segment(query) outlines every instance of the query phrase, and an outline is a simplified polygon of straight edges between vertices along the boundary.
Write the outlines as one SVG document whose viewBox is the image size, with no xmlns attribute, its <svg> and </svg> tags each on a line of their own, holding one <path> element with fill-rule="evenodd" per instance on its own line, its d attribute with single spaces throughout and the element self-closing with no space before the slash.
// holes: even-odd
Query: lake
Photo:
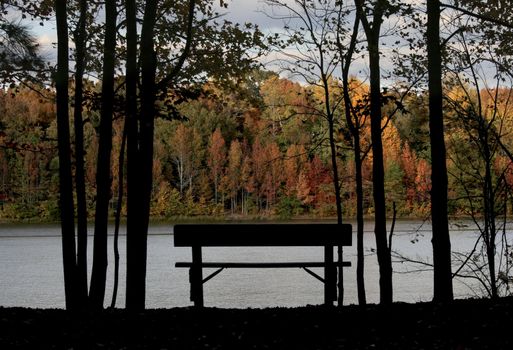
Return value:
<svg viewBox="0 0 513 350">
<path fill-rule="evenodd" d="M 61 250 L 60 227 L 56 225 L 0 225 L 0 305 L 47 308 L 61 308 L 65 307 Z M 323 303 L 323 287 L 321 283 L 300 269 L 227 269 L 205 284 L 205 305 L 230 308 L 286 306 L 300 306 Z M 172 236 L 172 225 L 151 225 L 148 243 L 147 308 L 164 308 L 190 306 L 189 295 L 188 269 L 174 267 L 175 261 L 191 261 L 190 248 L 174 248 Z M 204 248 L 204 260 L 229 261 L 281 261 L 322 260 L 323 249 L 314 247 L 272 248 L 233 248 Z M 420 266 L 394 260 L 394 301 L 416 302 L 432 300 L 432 271 L 418 271 Z M 431 224 L 417 221 L 397 221 L 393 240 L 393 249 L 416 260 L 431 260 Z M 375 246 L 372 223 L 367 221 L 364 236 L 366 254 L 365 277 L 368 302 L 379 303 L 378 270 L 376 256 L 373 251 Z M 354 233 L 353 246 L 344 248 L 344 260 L 352 261 L 352 266 L 344 269 L 345 304 L 357 304 L 356 276 L 356 234 Z M 467 222 L 451 225 L 451 240 L 454 251 L 467 251 L 471 249 L 477 236 L 476 230 Z M 124 307 L 125 258 L 124 251 L 126 240 L 123 234 L 120 238 L 121 259 L 120 276 L 120 285 L 117 307 Z M 468 281 L 454 280 L 455 296 L 459 298 L 475 295 L 476 285 L 467 286 Z M 105 306 L 110 305 L 112 290 L 113 254 L 110 250 L 106 299 Z M 112 247 L 112 237 L 110 237 L 109 251 Z M 91 235 L 89 246 L 93 247 Z"/>
</svg>

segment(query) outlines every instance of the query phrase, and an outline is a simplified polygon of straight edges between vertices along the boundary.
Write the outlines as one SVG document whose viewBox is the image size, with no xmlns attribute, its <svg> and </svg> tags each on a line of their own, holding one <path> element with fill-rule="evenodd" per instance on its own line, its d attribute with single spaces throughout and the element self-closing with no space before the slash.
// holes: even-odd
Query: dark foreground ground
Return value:
<svg viewBox="0 0 513 350">
<path fill-rule="evenodd" d="M 370 306 L 365 309 L 355 306 L 347 306 L 341 309 L 317 307 L 254 309 L 241 310 L 208 308 L 201 310 L 185 308 L 149 310 L 139 314 L 129 313 L 123 310 L 107 310 L 103 312 L 73 317 L 62 310 L 11 308 L 0 308 L 0 349 L 29 348 L 86 349 L 90 348 L 105 349 L 284 349 L 328 349 L 343 348 L 368 349 L 513 349 L 513 298 L 506 298 L 495 301 L 485 300 L 460 300 L 445 306 L 428 303 L 410 304 L 397 303 L 388 307 Z"/>
</svg>

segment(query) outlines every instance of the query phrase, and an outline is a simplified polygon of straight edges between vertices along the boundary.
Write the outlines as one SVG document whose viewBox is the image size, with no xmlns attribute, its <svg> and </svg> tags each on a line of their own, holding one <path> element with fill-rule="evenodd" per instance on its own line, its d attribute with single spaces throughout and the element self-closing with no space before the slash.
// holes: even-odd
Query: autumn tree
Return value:
<svg viewBox="0 0 513 350">
<path fill-rule="evenodd" d="M 201 164 L 201 141 L 197 132 L 194 128 L 189 127 L 184 124 L 179 123 L 170 141 L 171 151 L 171 156 L 175 165 L 177 176 L 178 174 L 178 186 L 181 194 L 183 195 L 187 185 L 192 194 L 194 179 L 197 175 Z"/>
<path fill-rule="evenodd" d="M 265 164 L 266 170 L 264 179 L 263 184 L 263 188 L 266 198 L 266 204 L 268 211 L 276 201 L 283 177 L 283 169 L 282 156 L 277 143 L 271 142 L 266 145 L 265 160 Z"/>
<path fill-rule="evenodd" d="M 224 167 L 226 159 L 226 153 L 225 142 L 220 129 L 218 127 L 210 137 L 209 141 L 208 152 L 209 156 L 207 160 L 209 166 L 210 172 L 210 176 L 214 183 L 214 200 L 217 205 L 218 199 L 219 185 L 222 178 L 223 172 Z"/>
<path fill-rule="evenodd" d="M 289 196 L 296 196 L 300 172 L 306 164 L 307 159 L 307 154 L 305 149 L 303 145 L 291 144 L 287 149 L 283 163 L 284 167 L 285 187 L 285 193 Z"/>
<path fill-rule="evenodd" d="M 224 185 L 226 192 L 230 198 L 230 207 L 233 214 L 237 209 L 239 192 L 241 188 L 242 183 L 241 179 L 242 175 L 242 163 L 243 157 L 241 145 L 238 140 L 233 140 L 228 151 L 227 164 L 224 180 Z"/>
<path fill-rule="evenodd" d="M 306 89 L 297 82 L 294 82 L 289 79 L 279 78 L 281 77 L 273 75 L 264 80 L 260 86 L 259 93 L 265 107 L 262 114 L 262 119 L 269 123 L 271 135 L 278 141 L 280 145 L 289 144 L 298 144 L 305 143 L 308 138 L 307 134 L 312 121 L 315 117 L 308 113 L 307 109 L 309 104 Z"/>
<path fill-rule="evenodd" d="M 252 174 L 252 168 L 251 155 L 247 149 L 244 156 L 242 163 L 241 176 L 242 190 L 241 188 L 242 196 L 241 200 L 242 210 L 242 214 L 245 215 L 249 214 L 250 209 L 250 197 L 255 191 Z"/>
</svg>

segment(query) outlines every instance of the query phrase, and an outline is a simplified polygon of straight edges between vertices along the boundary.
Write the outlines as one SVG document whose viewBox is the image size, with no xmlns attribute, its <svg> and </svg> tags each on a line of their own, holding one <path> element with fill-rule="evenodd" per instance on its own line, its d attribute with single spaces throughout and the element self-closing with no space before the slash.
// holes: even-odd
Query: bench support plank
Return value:
<svg viewBox="0 0 513 350">
<path fill-rule="evenodd" d="M 325 279 L 320 276 L 308 268 L 306 267 L 302 267 L 302 269 L 312 276 L 317 279 L 323 283 L 325 283 Z"/>
<path fill-rule="evenodd" d="M 303 262 L 202 262 L 201 265 L 204 268 L 301 268 L 305 267 L 310 268 L 321 268 L 325 266 L 324 262 L 308 262 Z M 194 264 L 191 262 L 176 262 L 174 267 L 181 268 L 191 268 Z M 341 262 L 343 263 L 337 262 L 332 263 L 337 267 L 350 267 L 352 262 L 346 261 Z"/>
<path fill-rule="evenodd" d="M 217 275 L 225 269 L 226 268 L 222 267 L 220 268 L 214 272 L 210 274 L 210 275 L 203 279 L 202 283 L 204 284 L 205 283 Z"/>
</svg>

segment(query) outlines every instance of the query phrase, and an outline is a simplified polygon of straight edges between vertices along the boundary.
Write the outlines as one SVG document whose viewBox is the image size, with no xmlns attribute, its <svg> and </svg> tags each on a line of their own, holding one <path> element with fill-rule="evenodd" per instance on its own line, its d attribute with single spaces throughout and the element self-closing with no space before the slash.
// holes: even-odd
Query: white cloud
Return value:
<svg viewBox="0 0 513 350">
<path fill-rule="evenodd" d="M 55 37 L 45 34 L 41 35 L 37 38 L 38 43 L 42 46 L 48 46 L 52 45 L 52 43 L 56 42 L 56 37 Z"/>
</svg>

